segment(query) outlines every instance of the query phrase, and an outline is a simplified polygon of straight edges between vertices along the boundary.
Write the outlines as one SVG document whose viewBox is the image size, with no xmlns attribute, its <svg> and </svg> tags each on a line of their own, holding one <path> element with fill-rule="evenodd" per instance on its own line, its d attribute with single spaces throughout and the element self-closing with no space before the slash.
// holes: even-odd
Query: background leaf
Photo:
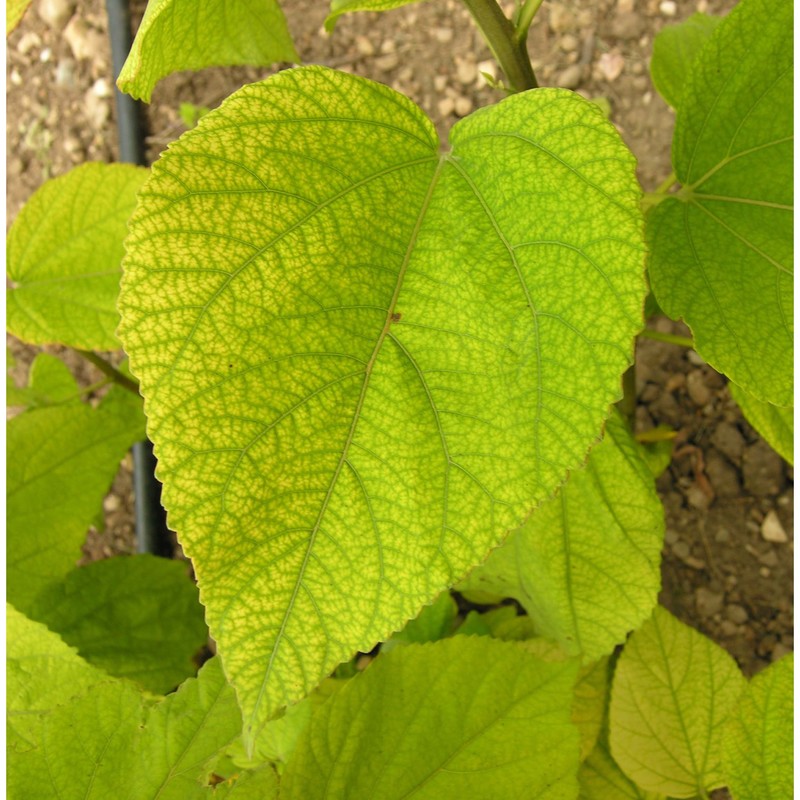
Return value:
<svg viewBox="0 0 800 800">
<path fill-rule="evenodd" d="M 267 65 L 277 62 L 299 62 L 282 10 L 276 0 L 238 0 L 234 3 L 220 0 L 150 0 L 127 59 L 117 80 L 118 89 L 148 103 L 156 83 L 167 75 L 180 70 L 196 70 L 212 66 L 253 65 Z"/>
<path fill-rule="evenodd" d="M 793 465 L 794 433 L 794 408 L 782 408 L 766 402 L 759 400 L 745 390 L 730 381 L 728 385 L 731 396 L 739 406 L 745 418 L 756 430 L 788 463 Z"/>
<path fill-rule="evenodd" d="M 120 347 L 114 333 L 119 320 L 116 309 L 127 220 L 134 208 L 136 194 L 148 173 L 146 169 L 125 164 L 90 163 L 82 165 L 42 185 L 27 202 L 9 230 L 7 241 L 7 273 L 11 284 L 7 294 L 7 330 L 24 341 L 35 344 L 59 343 L 87 350 L 112 350 Z"/>
<path fill-rule="evenodd" d="M 580 789 L 579 800 L 666 800 L 664 795 L 642 790 L 625 776 L 610 754 L 606 738 L 602 737 L 586 760 L 582 763 L 578 774 Z"/>
<path fill-rule="evenodd" d="M 117 677 L 127 677 L 154 693 L 167 693 L 197 670 L 193 660 L 206 641 L 207 632 L 196 586 L 188 579 L 186 563 L 146 555 L 106 559 L 74 570 L 67 575 L 63 583 L 48 589 L 39 598 L 30 615 L 45 623 L 91 663 Z"/>
<path fill-rule="evenodd" d="M 128 391 L 114 386 L 97 410 L 80 402 L 28 411 L 7 423 L 7 447 L 10 454 L 7 467 L 7 598 L 23 611 L 29 611 L 37 595 L 46 588 L 58 583 L 77 563 L 88 526 L 92 523 L 123 457 L 133 443 L 144 438 L 144 419 L 141 409 L 141 400 Z"/>
<path fill-rule="evenodd" d="M 671 107 L 677 109 L 680 104 L 680 98 L 691 71 L 692 64 L 702 47 L 706 43 L 722 18 L 701 13 L 694 13 L 685 20 L 677 24 L 665 26 L 656 36 L 653 43 L 653 52 L 650 67 L 652 80 L 659 93 Z"/>
<path fill-rule="evenodd" d="M 653 208 L 647 216 L 647 233 L 651 251 L 650 274 L 652 289 L 663 310 L 674 319 L 683 318 L 691 328 L 697 350 L 706 361 L 756 397 L 783 407 L 793 404 L 793 107 L 792 4 L 776 0 L 742 0 L 718 27 L 693 64 L 678 110 L 673 146 L 673 165 L 682 189 Z"/>
<path fill-rule="evenodd" d="M 789 800 L 793 795 L 793 653 L 772 664 L 753 678 L 744 692 L 724 732 L 723 745 L 723 765 L 728 787 L 735 800 Z"/>
<path fill-rule="evenodd" d="M 615 413 L 608 421 L 604 440 L 591 451 L 586 468 L 574 471 L 558 496 L 539 507 L 522 529 L 517 532 L 466 580 L 465 587 L 516 598 L 529 614 L 539 634 L 556 641 L 571 655 L 581 655 L 589 662 L 609 653 L 652 611 L 660 584 L 659 563 L 663 537 L 663 513 L 651 474 L 621 416 Z"/>
<path fill-rule="evenodd" d="M 745 681 L 732 657 L 708 638 L 680 622 L 662 607 L 657 607 L 651 619 L 632 635 L 617 663 L 613 683 L 610 710 L 610 742 L 612 755 L 627 776 L 642 789 L 679 798 L 688 798 L 726 785 L 721 766 L 721 741 L 723 732 L 745 685 Z"/>
<path fill-rule="evenodd" d="M 418 0 L 331 0 L 330 6 L 331 12 L 325 20 L 325 29 L 329 32 L 334 29 L 338 17 L 346 13 L 361 11 L 370 11 L 375 12 L 386 11 L 406 5 Z"/>
<path fill-rule="evenodd" d="M 364 673 L 350 681 L 315 712 L 284 774 L 280 795 L 288 800 L 341 796 L 379 797 L 385 800 L 413 795 L 418 798 L 479 797 L 489 800 L 521 796 L 563 798 L 574 797 L 578 752 L 577 733 L 569 720 L 576 663 L 548 664 L 531 656 L 521 645 L 480 637 L 458 637 L 430 644 L 405 646 L 378 658 Z"/>
<path fill-rule="evenodd" d="M 513 96 L 458 123 L 451 135 L 453 153 L 441 155 L 431 122 L 409 100 L 379 84 L 318 67 L 286 71 L 237 93 L 172 146 L 153 169 L 127 238 L 120 332 L 143 388 L 170 520 L 195 566 L 211 630 L 253 734 L 284 705 L 306 694 L 340 662 L 386 638 L 477 562 L 582 460 L 620 390 L 619 376 L 630 361 L 632 337 L 640 327 L 644 289 L 638 196 L 632 157 L 598 109 L 569 91 L 541 90 Z"/>
<path fill-rule="evenodd" d="M 62 360 L 46 353 L 38 353 L 31 364 L 28 379 L 28 386 L 21 388 L 14 387 L 11 381 L 7 381 L 7 406 L 22 406 L 28 408 L 37 408 L 71 402 L 80 402 L 81 395 L 75 379 L 70 370 Z"/>
</svg>

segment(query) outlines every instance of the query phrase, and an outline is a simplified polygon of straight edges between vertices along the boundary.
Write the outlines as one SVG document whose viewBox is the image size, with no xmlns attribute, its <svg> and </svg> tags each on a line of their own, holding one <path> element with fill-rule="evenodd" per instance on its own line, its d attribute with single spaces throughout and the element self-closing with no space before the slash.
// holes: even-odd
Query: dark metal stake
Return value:
<svg viewBox="0 0 800 800">
<path fill-rule="evenodd" d="M 155 476 L 156 460 L 151 442 L 148 440 L 135 444 L 132 449 L 134 465 L 134 496 L 137 551 L 172 558 L 173 546 L 166 522 L 166 513 L 161 504 L 161 485 Z M 129 96 L 115 89 L 120 157 L 120 161 L 145 166 L 146 160 L 139 104 Z M 106 0 L 114 77 L 118 76 L 127 57 L 133 40 L 127 0 Z"/>
</svg>

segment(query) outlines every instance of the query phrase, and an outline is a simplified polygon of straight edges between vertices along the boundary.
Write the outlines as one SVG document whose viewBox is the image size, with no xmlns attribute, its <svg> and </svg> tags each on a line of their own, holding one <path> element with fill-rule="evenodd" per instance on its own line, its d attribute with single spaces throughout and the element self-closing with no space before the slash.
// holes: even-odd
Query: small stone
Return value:
<svg viewBox="0 0 800 800">
<path fill-rule="evenodd" d="M 94 39 L 92 32 L 88 25 L 80 16 L 76 15 L 70 21 L 64 30 L 63 35 L 69 46 L 75 59 L 79 61 L 92 58 L 95 54 L 95 49 L 92 43 Z"/>
<path fill-rule="evenodd" d="M 559 42 L 559 47 L 565 52 L 573 52 L 577 50 L 581 41 L 573 34 L 567 34 L 562 36 Z"/>
<path fill-rule="evenodd" d="M 477 65 L 474 60 L 462 58 L 457 56 L 455 59 L 456 67 L 456 77 L 459 83 L 465 86 L 469 86 L 475 82 L 478 76 L 478 70 Z"/>
<path fill-rule="evenodd" d="M 103 507 L 105 512 L 108 513 L 114 512 L 120 508 L 121 504 L 120 498 L 116 495 L 111 494 L 106 497 L 103 502 Z"/>
<path fill-rule="evenodd" d="M 75 2 L 70 0 L 39 0 L 37 8 L 37 12 L 42 21 L 52 29 L 56 31 L 61 31 L 67 23 L 73 14 L 75 9 Z"/>
<path fill-rule="evenodd" d="M 593 12 L 589 9 L 584 9 L 579 11 L 577 16 L 576 23 L 579 28 L 590 28 L 594 26 L 595 22 L 595 18 Z"/>
<path fill-rule="evenodd" d="M 690 398 L 697 407 L 702 407 L 708 404 L 712 398 L 712 394 L 706 385 L 704 376 L 702 370 L 694 370 L 687 375 L 687 391 Z"/>
<path fill-rule="evenodd" d="M 40 47 L 42 43 L 41 38 L 35 33 L 30 31 L 23 34 L 18 41 L 16 49 L 22 55 L 28 55 L 31 51 Z"/>
<path fill-rule="evenodd" d="M 612 82 L 618 78 L 624 69 L 625 63 L 624 59 L 619 53 L 603 53 L 598 60 L 597 65 L 599 72 L 605 80 Z"/>
<path fill-rule="evenodd" d="M 775 550 L 769 548 L 766 552 L 759 556 L 759 562 L 763 565 L 770 568 L 776 568 L 779 564 L 779 560 Z"/>
<path fill-rule="evenodd" d="M 616 13 L 611 22 L 610 31 L 612 36 L 625 40 L 635 40 L 642 36 L 645 29 L 645 16 L 635 12 Z"/>
<path fill-rule="evenodd" d="M 721 526 L 716 532 L 714 536 L 714 540 L 719 543 L 725 543 L 729 541 L 730 537 L 730 533 L 728 529 Z"/>
<path fill-rule="evenodd" d="M 399 57 L 394 53 L 388 53 L 377 58 L 374 63 L 377 69 L 382 72 L 389 72 L 396 68 L 399 64 Z"/>
<path fill-rule="evenodd" d="M 670 528 L 666 528 L 664 535 L 664 543 L 670 546 L 674 545 L 679 539 L 677 532 Z"/>
<path fill-rule="evenodd" d="M 468 116 L 473 111 L 473 101 L 469 98 L 464 96 L 460 96 L 455 99 L 454 109 L 457 116 L 462 117 Z"/>
<path fill-rule="evenodd" d="M 94 129 L 101 130 L 110 117 L 110 105 L 104 99 L 99 97 L 90 88 L 84 95 L 84 109 L 87 118 Z"/>
<path fill-rule="evenodd" d="M 730 638 L 738 635 L 739 630 L 737 625 L 729 620 L 723 620 L 720 624 L 719 629 L 723 636 Z"/>
<path fill-rule="evenodd" d="M 721 611 L 723 606 L 724 597 L 722 593 L 714 592 L 705 587 L 698 587 L 695 592 L 695 600 L 697 612 L 700 616 L 705 618 L 712 617 Z"/>
<path fill-rule="evenodd" d="M 759 574 L 760 574 L 762 578 L 768 578 L 771 576 L 771 572 L 769 568 L 765 567 L 760 567 L 759 570 Z"/>
<path fill-rule="evenodd" d="M 99 78 L 94 83 L 91 90 L 98 98 L 109 98 L 113 95 L 113 91 L 109 82 L 109 81 L 104 78 Z"/>
<path fill-rule="evenodd" d="M 742 470 L 745 489 L 751 494 L 758 497 L 779 495 L 783 481 L 783 461 L 763 440 L 759 440 L 744 450 L 742 458 Z"/>
<path fill-rule="evenodd" d="M 70 88 L 75 86 L 75 62 L 71 59 L 67 58 L 63 58 L 57 64 L 55 72 L 55 82 L 57 86 L 68 87 Z"/>
<path fill-rule="evenodd" d="M 729 604 L 725 610 L 725 615 L 728 620 L 737 625 L 745 624 L 748 620 L 749 616 L 745 608 L 737 604 Z"/>
<path fill-rule="evenodd" d="M 42 63 L 47 63 L 51 60 L 52 56 L 52 48 L 47 47 L 42 50 L 40 54 L 39 59 Z"/>
<path fill-rule="evenodd" d="M 781 642 L 777 642 L 774 647 L 771 654 L 771 659 L 773 662 L 778 660 L 784 656 L 792 652 L 791 648 L 788 647 Z"/>
<path fill-rule="evenodd" d="M 631 13 L 634 9 L 634 0 L 617 0 L 616 7 L 616 13 Z"/>
<path fill-rule="evenodd" d="M 374 55 L 376 51 L 374 45 L 366 36 L 360 35 L 355 39 L 356 48 L 359 54 L 366 57 Z"/>
<path fill-rule="evenodd" d="M 443 92 L 447 84 L 447 77 L 443 75 L 436 75 L 434 78 L 434 86 L 437 92 Z"/>
<path fill-rule="evenodd" d="M 688 504 L 692 507 L 702 511 L 707 510 L 711 502 L 711 498 L 698 486 L 694 483 L 687 491 L 686 496 Z"/>
<path fill-rule="evenodd" d="M 12 85 L 17 86 L 22 85 L 23 80 L 18 70 L 15 67 L 10 74 L 9 79 Z"/>
<path fill-rule="evenodd" d="M 766 541 L 776 543 L 784 543 L 788 541 L 788 537 L 776 512 L 771 509 L 766 515 L 761 525 L 761 532 L 762 538 Z"/>
<path fill-rule="evenodd" d="M 553 4 L 550 9 L 549 20 L 549 25 L 552 32 L 556 34 L 561 34 L 574 29 L 576 21 L 575 17 L 571 10 L 560 4 Z"/>
<path fill-rule="evenodd" d="M 711 443 L 722 453 L 735 464 L 740 464 L 742 455 L 744 451 L 746 444 L 745 440 L 738 428 L 729 422 L 722 422 L 718 424 L 711 437 Z"/>
<path fill-rule="evenodd" d="M 662 0 L 659 5 L 659 9 L 662 15 L 668 17 L 674 17 L 677 12 L 677 4 L 672 0 Z"/>
<path fill-rule="evenodd" d="M 396 42 L 392 39 L 387 39 L 382 42 L 380 49 L 381 53 L 385 54 L 390 53 L 396 52 Z"/>
<path fill-rule="evenodd" d="M 449 28 L 440 27 L 435 29 L 434 30 L 434 37 L 439 43 L 446 44 L 452 41 L 453 37 L 453 30 Z"/>
<path fill-rule="evenodd" d="M 441 117 L 446 117 L 453 113 L 455 109 L 455 100 L 450 97 L 445 97 L 440 100 L 437 105 L 438 112 Z"/>
<path fill-rule="evenodd" d="M 563 70 L 559 75 L 556 81 L 556 85 L 560 88 L 571 89 L 575 89 L 580 85 L 583 75 L 582 67 L 578 64 L 574 64 Z"/>
<path fill-rule="evenodd" d="M 681 560 L 685 560 L 690 554 L 690 546 L 685 542 L 680 540 L 672 546 L 672 551 L 675 556 Z"/>
<path fill-rule="evenodd" d="M 738 497 L 741 491 L 738 472 L 729 462 L 718 454 L 712 451 L 706 460 L 705 471 L 716 495 L 721 498 L 727 498 Z"/>
<path fill-rule="evenodd" d="M 686 354 L 687 360 L 692 364 L 696 366 L 702 366 L 706 364 L 703 358 L 693 349 L 689 349 Z"/>
</svg>

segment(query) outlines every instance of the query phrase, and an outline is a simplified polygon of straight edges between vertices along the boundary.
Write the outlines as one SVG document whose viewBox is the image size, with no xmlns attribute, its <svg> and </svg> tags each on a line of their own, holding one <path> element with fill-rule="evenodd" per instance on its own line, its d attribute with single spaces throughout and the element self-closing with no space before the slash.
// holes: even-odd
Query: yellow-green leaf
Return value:
<svg viewBox="0 0 800 800">
<path fill-rule="evenodd" d="M 735 800 L 790 800 L 793 796 L 793 654 L 789 654 L 754 677 L 743 694 L 725 730 L 723 740 L 723 766 L 727 785 Z"/>
<path fill-rule="evenodd" d="M 129 165 L 92 163 L 83 165 L 60 177 L 47 182 L 32 196 L 12 225 L 7 238 L 7 269 L 10 287 L 7 293 L 7 326 L 9 331 L 26 342 L 37 344 L 57 343 L 88 350 L 112 350 L 120 347 L 114 333 L 119 320 L 116 309 L 127 220 L 134 208 L 136 194 L 148 173 L 145 169 Z"/>
<path fill-rule="evenodd" d="M 680 622 L 662 607 L 657 607 L 651 619 L 632 635 L 617 663 L 612 688 L 609 735 L 612 755 L 628 778 L 644 790 L 679 798 L 695 797 L 726 784 L 721 762 L 723 733 L 746 683 L 732 657 L 708 638 Z"/>
<path fill-rule="evenodd" d="M 538 633 L 559 643 L 570 655 L 582 655 L 587 663 L 609 653 L 652 612 L 660 585 L 660 554 L 663 538 L 663 512 L 652 477 L 624 420 L 617 413 L 608 420 L 604 440 L 591 451 L 586 468 L 575 471 L 556 497 L 538 508 L 528 522 L 466 579 L 465 588 L 483 590 L 517 599 L 531 617 Z"/>
<path fill-rule="evenodd" d="M 429 644 L 402 647 L 380 657 L 363 673 L 347 683 L 315 712 L 284 772 L 280 796 L 286 800 L 314 800 L 325 797 L 404 798 L 476 798 L 498 800 L 519 797 L 564 799 L 575 797 L 578 760 L 578 735 L 569 718 L 577 666 L 575 661 L 552 664 L 533 657 L 520 645 L 483 637 L 456 637 Z"/>
<path fill-rule="evenodd" d="M 794 407 L 783 408 L 758 399 L 745 390 L 730 381 L 728 385 L 731 396 L 736 402 L 747 420 L 767 442 L 774 449 L 789 463 L 793 465 L 794 429 Z"/>
<path fill-rule="evenodd" d="M 7 37 L 18 25 L 30 4 L 32 0 L 6 0 L 6 23 Z"/>
<path fill-rule="evenodd" d="M 352 652 L 372 649 L 476 564 L 583 460 L 619 392 L 643 304 L 642 243 L 634 160 L 596 107 L 569 91 L 538 90 L 513 96 L 460 122 L 451 132 L 451 149 L 442 154 L 431 122 L 408 99 L 365 79 L 317 67 L 289 70 L 238 92 L 173 145 L 154 167 L 131 223 L 121 301 L 121 336 L 141 384 L 171 523 L 194 562 L 212 634 L 245 713 L 249 737 L 283 706 L 305 695 Z"/>
<path fill-rule="evenodd" d="M 391 10 L 413 2 L 417 2 L 419 0 L 331 0 L 330 6 L 331 11 L 325 21 L 325 29 L 330 32 L 334 29 L 338 17 L 346 13 L 358 11 L 367 11 L 378 12 Z"/>
<path fill-rule="evenodd" d="M 276 0 L 210 0 L 150 0 L 128 56 L 116 83 L 120 90 L 149 103 L 154 86 L 158 81 L 175 71 L 201 69 L 212 66 L 253 65 L 258 66 L 281 62 L 299 62 L 282 10 Z"/>
</svg>

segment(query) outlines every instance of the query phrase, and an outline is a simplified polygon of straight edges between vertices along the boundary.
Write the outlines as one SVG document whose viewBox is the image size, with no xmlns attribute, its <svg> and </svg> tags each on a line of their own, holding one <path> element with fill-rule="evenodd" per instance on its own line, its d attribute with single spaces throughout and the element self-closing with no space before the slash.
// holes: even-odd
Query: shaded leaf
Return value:
<svg viewBox="0 0 800 800">
<path fill-rule="evenodd" d="M 7 295 L 7 329 L 21 340 L 36 344 L 58 343 L 87 350 L 112 350 L 120 347 L 114 333 L 120 318 L 116 310 L 127 221 L 134 208 L 136 193 L 149 172 L 145 169 L 125 164 L 83 164 L 40 187 L 25 205 L 9 230 L 7 242 L 7 272 L 11 283 Z"/>
<path fill-rule="evenodd" d="M 10 454 L 7 469 L 7 598 L 23 611 L 28 611 L 39 592 L 59 582 L 74 567 L 80 556 L 80 547 L 123 457 L 133 443 L 144 438 L 144 422 L 140 398 L 115 386 L 97 409 L 80 403 L 37 409 L 16 417 L 7 424 L 7 447 Z"/>
<path fill-rule="evenodd" d="M 664 795 L 642 790 L 625 776 L 610 754 L 605 735 L 597 743 L 590 755 L 581 765 L 578 775 L 581 800 L 666 800 Z"/>
<path fill-rule="evenodd" d="M 167 693 L 197 670 L 192 660 L 206 641 L 207 632 L 196 587 L 188 578 L 186 564 L 149 555 L 141 555 L 102 560 L 71 571 L 62 583 L 47 590 L 39 597 L 31 615 L 59 634 L 68 644 L 77 648 L 83 658 L 114 676 L 130 678 L 152 692 Z"/>
<path fill-rule="evenodd" d="M 6 0 L 6 30 L 7 36 L 17 27 L 30 4 L 32 0 Z"/>
<path fill-rule="evenodd" d="M 432 642 L 444 638 L 450 634 L 458 613 L 458 606 L 448 591 L 443 591 L 431 605 L 426 605 L 415 619 L 409 621 L 403 629 L 395 634 L 381 646 L 381 652 L 388 652 L 399 644 Z"/>
<path fill-rule="evenodd" d="M 659 565 L 663 534 L 663 511 L 654 486 L 653 478 L 622 418 L 616 414 L 609 419 L 604 440 L 591 451 L 586 468 L 574 471 L 558 496 L 538 508 L 526 524 L 467 578 L 466 587 L 515 597 L 528 612 L 539 634 L 556 641 L 571 655 L 581 654 L 589 662 L 611 652 L 652 611 L 660 584 Z"/>
<path fill-rule="evenodd" d="M 647 216 L 647 233 L 651 251 L 650 274 L 652 289 L 665 313 L 674 318 L 682 317 L 691 328 L 697 351 L 706 361 L 759 399 L 785 407 L 793 403 L 793 109 L 792 4 L 776 0 L 743 0 L 720 24 L 693 64 L 678 110 L 672 154 L 674 170 L 683 188 L 653 208 Z"/>
<path fill-rule="evenodd" d="M 481 797 L 487 800 L 524 796 L 562 798 L 575 797 L 578 749 L 576 729 L 568 721 L 577 664 L 548 664 L 529 655 L 522 646 L 485 637 L 456 637 L 425 645 L 409 645 L 377 659 L 363 674 L 352 680 L 316 711 L 284 773 L 280 795 L 288 800 L 341 796 L 395 798 Z"/>
<path fill-rule="evenodd" d="M 223 0 L 150 0 L 128 56 L 116 83 L 120 90 L 146 102 L 150 101 L 153 88 L 162 78 L 176 71 L 201 69 L 212 66 L 267 65 L 277 62 L 299 62 L 282 10 L 276 0 L 236 0 L 235 4 Z"/>
<path fill-rule="evenodd" d="M 794 432 L 794 411 L 792 407 L 784 408 L 759 400 L 745 390 L 730 381 L 728 385 L 731 396 L 739 406 L 745 418 L 767 442 L 774 449 L 789 463 L 793 465 Z"/>
<path fill-rule="evenodd" d="M 37 408 L 71 402 L 79 402 L 81 397 L 76 381 L 70 370 L 62 360 L 46 353 L 38 353 L 31 364 L 28 379 L 28 386 L 21 388 L 14 387 L 11 382 L 7 382 L 7 406 L 23 406 L 27 408 Z"/>
<path fill-rule="evenodd" d="M 664 609 L 657 606 L 652 618 L 631 636 L 617 663 L 613 683 L 610 710 L 610 742 L 612 755 L 627 776 L 642 789 L 679 798 L 689 798 L 726 785 L 721 766 L 721 737 L 746 683 L 731 656 L 708 638 L 680 622 Z"/>
<path fill-rule="evenodd" d="M 211 629 L 246 716 L 249 737 L 284 705 L 306 694 L 340 662 L 386 638 L 477 562 L 582 460 L 616 397 L 641 317 L 644 289 L 638 196 L 632 157 L 598 109 L 569 91 L 541 90 L 515 95 L 456 124 L 451 134 L 452 152 L 441 154 L 432 124 L 412 102 L 379 84 L 318 67 L 290 70 L 236 93 L 166 151 L 141 196 L 127 243 L 120 333 L 143 388 L 170 520 L 195 566 Z"/>
<path fill-rule="evenodd" d="M 334 29 L 338 17 L 346 13 L 361 11 L 368 11 L 377 12 L 390 10 L 418 1 L 416 0 L 331 0 L 330 6 L 331 10 L 325 21 L 325 29 L 330 32 Z"/>
<path fill-rule="evenodd" d="M 653 52 L 650 67 L 653 84 L 667 103 L 674 108 L 679 108 L 680 98 L 690 73 L 693 62 L 721 20 L 722 18 L 701 13 L 695 13 L 678 24 L 665 26 L 656 36 L 653 43 Z"/>
<path fill-rule="evenodd" d="M 728 787 L 735 800 L 790 800 L 793 796 L 793 654 L 789 654 L 771 665 L 753 678 L 744 692 L 724 732 L 723 743 L 723 765 Z"/>
</svg>

